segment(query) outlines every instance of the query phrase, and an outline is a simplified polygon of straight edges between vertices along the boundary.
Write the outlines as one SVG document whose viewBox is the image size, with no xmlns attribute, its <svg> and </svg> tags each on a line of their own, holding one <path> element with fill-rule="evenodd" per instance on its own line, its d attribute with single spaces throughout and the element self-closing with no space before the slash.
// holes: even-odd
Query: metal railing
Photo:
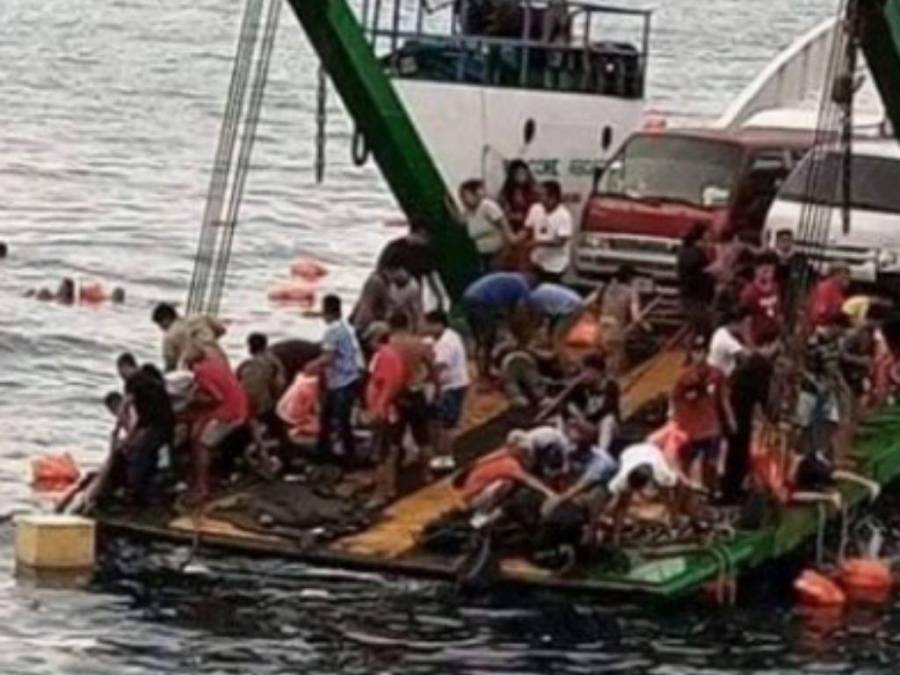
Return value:
<svg viewBox="0 0 900 675">
<path fill-rule="evenodd" d="M 474 84 L 569 91 L 635 98 L 643 97 L 649 46 L 651 12 L 560 0 L 454 0 L 432 8 L 425 0 L 403 4 L 402 0 L 361 0 L 361 23 L 374 51 L 392 76 Z"/>
</svg>

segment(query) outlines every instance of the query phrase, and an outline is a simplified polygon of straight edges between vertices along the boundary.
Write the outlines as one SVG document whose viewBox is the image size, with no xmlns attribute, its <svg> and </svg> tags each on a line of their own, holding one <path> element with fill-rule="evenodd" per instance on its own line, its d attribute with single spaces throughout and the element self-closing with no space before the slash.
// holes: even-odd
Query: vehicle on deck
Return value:
<svg viewBox="0 0 900 675">
<path fill-rule="evenodd" d="M 623 262 L 632 265 L 643 282 L 643 291 L 671 288 L 675 281 L 676 258 L 681 238 L 694 223 L 707 223 L 718 237 L 727 232 L 759 239 L 768 209 L 780 185 L 813 144 L 814 135 L 812 131 L 771 129 L 685 129 L 659 132 L 645 131 L 634 135 L 608 165 L 587 205 L 574 244 L 572 267 L 577 283 L 590 284 L 609 277 Z"/>
<path fill-rule="evenodd" d="M 850 225 L 845 232 L 841 208 L 846 204 L 840 181 L 844 156 L 840 149 L 834 148 L 821 153 L 812 153 L 799 165 L 782 186 L 767 218 L 765 236 L 767 241 L 772 240 L 778 231 L 787 230 L 794 232 L 796 240 L 803 249 L 803 233 L 800 229 L 801 213 L 817 205 L 829 206 L 827 218 L 827 242 L 823 245 L 806 245 L 806 253 L 813 259 L 825 262 L 842 261 L 850 266 L 852 276 L 856 281 L 877 285 L 881 291 L 900 292 L 900 193 L 897 188 L 900 183 L 900 147 L 894 138 L 859 140 L 853 143 L 849 187 Z M 810 184 L 816 187 L 810 195 Z M 818 177 L 811 181 L 811 174 Z"/>
</svg>

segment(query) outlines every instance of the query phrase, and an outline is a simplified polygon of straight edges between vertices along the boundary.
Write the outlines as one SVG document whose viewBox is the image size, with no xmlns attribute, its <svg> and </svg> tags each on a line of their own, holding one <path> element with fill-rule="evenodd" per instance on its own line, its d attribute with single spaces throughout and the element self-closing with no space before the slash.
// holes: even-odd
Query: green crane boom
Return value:
<svg viewBox="0 0 900 675">
<path fill-rule="evenodd" d="M 476 251 L 464 228 L 457 223 L 452 199 L 435 163 L 416 130 L 392 83 L 373 52 L 356 17 L 345 0 L 288 0 L 295 13 L 391 189 L 409 219 L 423 223 L 430 231 L 439 271 L 449 294 L 457 300 L 469 282 L 477 275 L 479 262 Z"/>
<path fill-rule="evenodd" d="M 900 137 L 900 0 L 859 0 L 860 22 L 860 43 L 884 104 L 887 116 L 893 127 L 895 136 Z"/>
</svg>

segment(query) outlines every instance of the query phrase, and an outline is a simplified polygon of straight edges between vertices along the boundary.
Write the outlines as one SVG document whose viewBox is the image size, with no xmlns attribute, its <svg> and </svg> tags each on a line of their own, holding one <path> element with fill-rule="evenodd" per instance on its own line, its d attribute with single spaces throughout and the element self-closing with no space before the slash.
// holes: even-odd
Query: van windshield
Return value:
<svg viewBox="0 0 900 675">
<path fill-rule="evenodd" d="M 599 193 L 624 196 L 633 199 L 642 199 L 679 201 L 703 207 L 721 206 L 729 203 L 741 168 L 743 152 L 740 146 L 710 139 L 677 137 L 661 134 L 653 136 L 638 136 L 629 141 L 618 156 L 610 164 L 598 185 Z"/>
<path fill-rule="evenodd" d="M 851 163 L 851 186 L 850 203 L 853 208 L 893 213 L 900 213 L 900 160 L 891 158 L 868 156 L 853 156 Z M 839 207 L 844 203 L 841 185 L 841 173 L 842 155 L 836 151 L 823 156 L 808 155 L 782 186 L 779 198 L 790 201 L 811 202 Z M 817 171 L 813 176 L 815 185 L 809 185 L 811 172 L 815 166 Z"/>
</svg>

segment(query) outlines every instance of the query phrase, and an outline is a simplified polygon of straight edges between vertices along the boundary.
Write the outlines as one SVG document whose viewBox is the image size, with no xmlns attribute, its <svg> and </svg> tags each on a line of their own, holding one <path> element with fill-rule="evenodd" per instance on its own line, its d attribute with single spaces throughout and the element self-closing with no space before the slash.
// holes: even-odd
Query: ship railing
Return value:
<svg viewBox="0 0 900 675">
<path fill-rule="evenodd" d="M 634 98 L 643 98 L 649 46 L 651 12 L 577 2 L 522 0 L 457 0 L 433 7 L 422 0 L 414 5 L 395 0 L 363 0 L 361 9 L 363 26 L 373 49 L 392 77 L 497 86 L 568 91 Z"/>
</svg>

